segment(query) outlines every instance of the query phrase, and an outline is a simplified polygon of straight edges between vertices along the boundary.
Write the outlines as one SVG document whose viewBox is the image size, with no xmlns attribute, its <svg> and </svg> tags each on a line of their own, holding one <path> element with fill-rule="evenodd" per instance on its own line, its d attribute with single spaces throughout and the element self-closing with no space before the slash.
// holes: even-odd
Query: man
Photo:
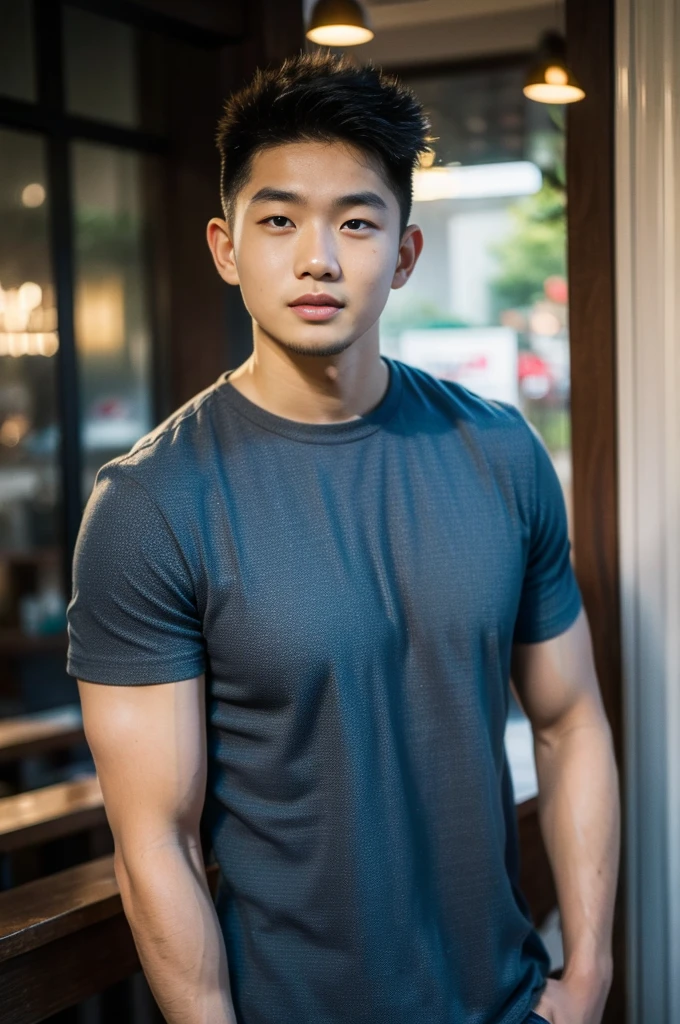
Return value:
<svg viewBox="0 0 680 1024">
<path fill-rule="evenodd" d="M 509 1024 L 539 1019 L 556 1024 L 598 1024 L 611 979 L 611 927 L 618 852 L 617 778 L 594 670 L 588 627 L 571 565 L 563 497 L 547 451 L 518 411 L 379 354 L 379 318 L 391 289 L 406 285 L 423 247 L 422 231 L 409 223 L 412 172 L 428 141 L 428 120 L 413 94 L 381 70 L 317 51 L 258 74 L 226 104 L 218 135 L 224 217 L 209 221 L 208 242 L 220 277 L 240 288 L 253 322 L 253 352 L 99 472 L 84 515 L 75 556 L 68 671 L 79 679 L 85 724 L 116 843 L 115 872 L 146 976 L 167 1020 L 174 1024 Z M 563 979 L 546 981 L 549 960 L 517 886 L 517 842 L 513 793 L 503 742 L 511 675 L 535 732 L 541 823 L 559 895 L 566 959 Z M 222 876 L 215 907 L 207 889 L 198 830 L 203 814 Z"/>
</svg>

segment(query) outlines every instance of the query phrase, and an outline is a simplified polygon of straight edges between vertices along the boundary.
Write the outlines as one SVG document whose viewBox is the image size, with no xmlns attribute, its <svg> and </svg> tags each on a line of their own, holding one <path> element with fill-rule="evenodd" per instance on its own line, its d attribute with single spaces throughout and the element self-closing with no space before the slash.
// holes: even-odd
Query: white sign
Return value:
<svg viewBox="0 0 680 1024">
<path fill-rule="evenodd" d="M 509 327 L 490 327 L 486 328 L 437 328 L 404 331 L 400 337 L 400 357 L 403 362 L 422 369 L 441 379 L 456 381 L 484 398 L 506 401 L 519 406 L 518 379 L 518 345 L 516 332 Z"/>
</svg>

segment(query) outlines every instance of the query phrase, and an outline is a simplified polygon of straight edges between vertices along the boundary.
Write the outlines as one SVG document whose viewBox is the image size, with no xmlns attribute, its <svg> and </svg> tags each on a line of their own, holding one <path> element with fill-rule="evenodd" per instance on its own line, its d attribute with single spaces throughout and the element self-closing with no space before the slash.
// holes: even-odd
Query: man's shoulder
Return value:
<svg viewBox="0 0 680 1024">
<path fill-rule="evenodd" d="M 127 453 L 117 459 L 131 468 L 143 466 L 155 458 L 170 457 L 175 454 L 180 457 L 195 444 L 197 437 L 205 431 L 206 421 L 210 415 L 210 410 L 220 383 L 219 379 L 193 396 L 175 410 L 165 419 L 136 441 Z"/>
<path fill-rule="evenodd" d="M 161 422 L 137 440 L 129 450 L 104 463 L 98 471 L 94 486 L 107 479 L 131 480 L 141 485 L 155 501 L 196 487 L 201 471 L 201 460 L 206 458 L 209 452 L 210 440 L 214 433 L 211 422 L 211 407 L 219 384 L 218 380 L 186 401 Z"/>
<path fill-rule="evenodd" d="M 464 432 L 473 433 L 497 445 L 521 446 L 525 448 L 530 445 L 531 427 L 519 408 L 508 401 L 484 397 L 456 381 L 439 377 L 421 368 L 395 360 L 399 365 L 408 387 L 420 399 L 419 403 L 423 410 L 442 414 Z"/>
</svg>

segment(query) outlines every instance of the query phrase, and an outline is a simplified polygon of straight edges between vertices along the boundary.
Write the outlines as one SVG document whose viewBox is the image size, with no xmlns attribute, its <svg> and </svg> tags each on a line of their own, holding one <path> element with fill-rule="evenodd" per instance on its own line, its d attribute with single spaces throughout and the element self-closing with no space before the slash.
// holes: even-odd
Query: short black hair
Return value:
<svg viewBox="0 0 680 1024">
<path fill-rule="evenodd" d="M 251 82 L 225 100 L 223 115 L 218 122 L 217 145 L 221 157 L 220 194 L 225 220 L 233 228 L 236 198 L 249 179 L 253 157 L 259 151 L 285 143 L 308 141 L 344 141 L 358 147 L 378 161 L 384 179 L 397 198 L 400 211 L 400 239 L 408 224 L 413 198 L 413 171 L 419 165 L 421 152 L 431 152 L 430 121 L 414 92 L 394 75 L 386 72 L 371 61 L 358 67 L 349 57 L 322 50 L 306 53 L 301 51 L 275 67 L 257 68 Z"/>
</svg>

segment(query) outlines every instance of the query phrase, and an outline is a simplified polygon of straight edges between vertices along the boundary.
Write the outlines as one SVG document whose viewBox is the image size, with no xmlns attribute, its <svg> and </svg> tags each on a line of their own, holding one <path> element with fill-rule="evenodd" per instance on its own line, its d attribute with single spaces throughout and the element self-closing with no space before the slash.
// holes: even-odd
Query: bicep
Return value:
<svg viewBox="0 0 680 1024">
<path fill-rule="evenodd" d="M 108 818 L 119 853 L 139 851 L 182 834 L 197 835 L 205 796 L 207 769 L 205 711 L 205 675 L 201 675 L 181 681 L 140 686 L 107 685 L 78 679 L 85 732 L 96 766 Z"/>
<path fill-rule="evenodd" d="M 513 644 L 511 676 L 521 704 L 535 732 L 562 731 L 594 715 L 604 715 L 595 667 L 590 630 L 585 611 L 582 607 L 577 618 L 567 630 L 550 639 L 536 643 L 517 643 Z"/>
</svg>

